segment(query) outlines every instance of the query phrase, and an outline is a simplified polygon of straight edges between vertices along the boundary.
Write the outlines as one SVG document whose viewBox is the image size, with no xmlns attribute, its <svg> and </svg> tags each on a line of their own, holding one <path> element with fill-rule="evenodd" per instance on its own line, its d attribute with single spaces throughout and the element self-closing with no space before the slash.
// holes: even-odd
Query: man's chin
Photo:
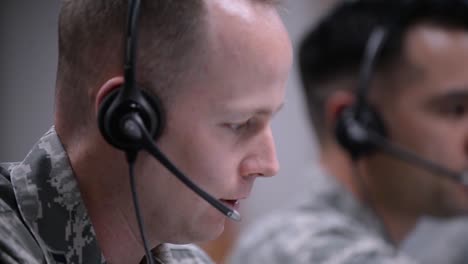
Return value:
<svg viewBox="0 0 468 264">
<path fill-rule="evenodd" d="M 205 222 L 198 225 L 199 227 L 198 239 L 196 240 L 199 242 L 203 242 L 213 240 L 217 238 L 223 233 L 225 224 L 227 218 L 217 212 L 216 216 L 211 218 L 210 220 Z"/>
<path fill-rule="evenodd" d="M 179 234 L 184 236 L 174 237 L 170 240 L 166 242 L 176 244 L 201 243 L 213 240 L 217 238 L 222 234 L 224 230 L 224 225 L 227 217 L 221 216 L 212 217 L 209 219 L 205 219 L 205 221 L 194 221 L 184 230 L 181 229 Z"/>
</svg>

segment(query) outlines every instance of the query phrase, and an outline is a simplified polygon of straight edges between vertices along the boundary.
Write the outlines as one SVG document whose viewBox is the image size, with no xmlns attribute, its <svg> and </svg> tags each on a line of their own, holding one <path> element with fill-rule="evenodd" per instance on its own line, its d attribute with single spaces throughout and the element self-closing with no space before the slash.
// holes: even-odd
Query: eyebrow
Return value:
<svg viewBox="0 0 468 264">
<path fill-rule="evenodd" d="M 448 100 L 449 101 L 456 100 L 461 101 L 468 100 L 468 87 L 464 88 L 450 88 L 448 92 L 444 92 L 437 94 L 433 95 L 431 99 L 427 102 L 428 105 L 432 105 L 443 102 Z"/>
<path fill-rule="evenodd" d="M 260 115 L 274 115 L 281 110 L 284 106 L 284 102 L 277 107 L 277 108 L 272 111 L 271 110 L 271 109 L 264 108 L 260 108 L 253 111 L 255 114 Z"/>
<path fill-rule="evenodd" d="M 284 102 L 273 110 L 271 108 L 265 107 L 261 107 L 255 108 L 255 107 L 248 109 L 236 110 L 236 108 L 230 108 L 232 112 L 236 112 L 232 117 L 232 118 L 236 118 L 255 115 L 253 116 L 273 116 L 278 112 L 284 107 Z"/>
<path fill-rule="evenodd" d="M 468 97 L 468 87 L 464 88 L 455 88 L 449 89 L 450 91 L 448 92 L 437 94 L 435 97 L 442 99 L 458 99 L 464 97 Z M 436 100 L 438 100 L 437 98 Z"/>
</svg>

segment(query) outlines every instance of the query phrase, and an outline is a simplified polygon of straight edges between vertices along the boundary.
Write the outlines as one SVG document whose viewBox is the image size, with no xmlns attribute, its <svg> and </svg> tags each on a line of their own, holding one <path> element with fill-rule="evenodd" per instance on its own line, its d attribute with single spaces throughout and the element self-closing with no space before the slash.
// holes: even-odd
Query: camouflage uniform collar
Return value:
<svg viewBox="0 0 468 264">
<path fill-rule="evenodd" d="M 11 179 L 18 205 L 22 216 L 44 252 L 48 253 L 46 257 L 48 263 L 104 263 L 101 251 L 98 246 L 95 233 L 80 195 L 79 189 L 67 155 L 53 126 L 36 144 L 23 161 L 13 168 L 11 172 Z"/>
</svg>

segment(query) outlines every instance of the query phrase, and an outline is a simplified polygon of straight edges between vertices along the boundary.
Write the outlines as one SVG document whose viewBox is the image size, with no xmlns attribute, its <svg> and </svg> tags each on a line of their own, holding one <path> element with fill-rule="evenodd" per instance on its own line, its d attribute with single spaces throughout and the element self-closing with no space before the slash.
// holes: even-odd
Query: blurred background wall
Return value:
<svg viewBox="0 0 468 264">
<path fill-rule="evenodd" d="M 31 1 L 21 0 L 3 0 L 0 4 L 0 161 L 21 160 L 40 136 L 49 128 L 53 121 L 53 104 L 57 54 L 57 22 L 60 0 Z M 306 118 L 295 64 L 289 80 L 285 106 L 275 119 L 273 125 L 273 132 L 276 138 L 278 157 L 281 164 L 281 171 L 277 177 L 257 180 L 252 196 L 242 205 L 243 221 L 240 225 L 228 224 L 226 234 L 217 242 L 204 245 L 216 260 L 221 261 L 239 232 L 253 220 L 274 210 L 287 206 L 307 194 L 307 189 L 313 182 L 313 174 L 316 164 L 315 139 Z M 285 0 L 280 11 L 295 47 L 306 29 L 310 27 L 336 0 Z M 409 241 L 407 248 L 415 254 L 425 255 L 431 247 L 426 247 L 431 237 L 431 227 L 418 228 L 421 238 L 417 236 Z M 449 230 L 445 227 L 444 234 L 461 228 L 456 227 Z M 438 244 L 448 248 L 449 244 Z M 467 225 L 464 220 L 460 225 Z"/>
<path fill-rule="evenodd" d="M 5 0 L 0 3 L 0 120 L 1 124 L 0 135 L 0 161 L 22 159 L 27 152 L 35 142 L 48 128 L 52 122 L 54 88 L 57 56 L 57 19 L 59 8 L 59 0 L 36 1 L 16 0 Z"/>
</svg>

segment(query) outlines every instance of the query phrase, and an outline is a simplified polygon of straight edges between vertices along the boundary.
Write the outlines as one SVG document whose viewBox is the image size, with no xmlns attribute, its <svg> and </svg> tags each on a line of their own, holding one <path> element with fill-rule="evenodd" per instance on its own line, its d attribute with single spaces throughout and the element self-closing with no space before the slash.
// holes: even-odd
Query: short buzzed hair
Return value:
<svg viewBox="0 0 468 264">
<path fill-rule="evenodd" d="M 92 107 L 88 98 L 91 88 L 98 87 L 111 77 L 123 74 L 124 36 L 127 21 L 128 0 L 64 0 L 60 13 L 59 22 L 59 57 L 56 94 L 57 98 L 56 107 L 73 122 L 75 126 L 85 125 L 89 121 Z M 203 0 L 142 0 L 139 17 L 138 42 L 137 54 L 138 54 L 136 76 L 141 86 L 146 88 L 151 93 L 157 93 L 162 98 L 170 91 L 178 77 L 191 67 L 196 52 L 192 52 L 202 45 L 204 40 L 203 25 L 205 11 Z"/>
</svg>

